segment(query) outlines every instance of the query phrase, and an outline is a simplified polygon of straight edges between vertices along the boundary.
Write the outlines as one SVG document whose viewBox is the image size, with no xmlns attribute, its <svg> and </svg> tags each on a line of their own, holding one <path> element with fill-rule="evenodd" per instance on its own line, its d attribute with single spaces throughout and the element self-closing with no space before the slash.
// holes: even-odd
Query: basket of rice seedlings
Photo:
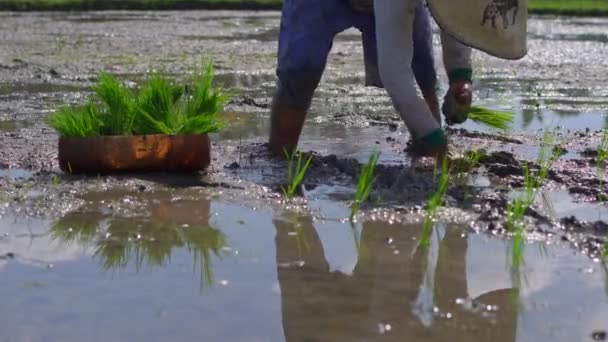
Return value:
<svg viewBox="0 0 608 342">
<path fill-rule="evenodd" d="M 200 69 L 195 70 L 190 85 L 177 85 L 157 73 L 151 76 L 137 91 L 132 91 L 112 75 L 102 74 L 94 89 L 94 95 L 82 106 L 62 107 L 49 116 L 48 123 L 60 135 L 58 156 L 60 168 L 67 173 L 102 173 L 132 171 L 137 172 L 158 171 L 195 172 L 205 169 L 210 164 L 210 144 L 208 133 L 219 131 L 223 125 L 218 115 L 229 99 L 223 88 L 213 88 L 214 69 L 210 61 Z"/>
<path fill-rule="evenodd" d="M 514 114 L 510 112 L 498 111 L 481 107 L 476 106 L 472 106 L 468 114 L 468 118 L 481 125 L 497 130 L 505 132 L 509 130 L 514 120 Z"/>
</svg>

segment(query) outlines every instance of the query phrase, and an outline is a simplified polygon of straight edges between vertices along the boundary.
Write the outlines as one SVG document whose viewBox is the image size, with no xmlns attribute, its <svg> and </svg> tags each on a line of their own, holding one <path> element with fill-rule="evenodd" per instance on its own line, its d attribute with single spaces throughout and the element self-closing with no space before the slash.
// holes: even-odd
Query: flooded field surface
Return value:
<svg viewBox="0 0 608 342">
<path fill-rule="evenodd" d="M 475 54 L 476 100 L 479 105 L 516 112 L 515 125 L 507 136 L 470 123 L 448 130 L 455 161 L 472 150 L 484 151 L 476 162 L 463 165 L 450 181 L 445 203 L 429 225 L 424 224 L 428 198 L 437 191 L 437 176 L 427 161 L 413 160 L 406 151 L 409 136 L 382 89 L 365 88 L 359 33 L 351 30 L 338 36 L 301 140 L 300 149 L 311 153 L 312 163 L 299 198 L 287 200 L 279 189 L 286 181 L 287 163 L 273 156 L 266 147 L 269 105 L 272 94 L 279 12 L 171 12 L 0 13 L 0 221 L 0 341 L 386 341 L 600 341 L 608 339 L 608 269 L 602 259 L 608 227 L 607 187 L 598 168 L 598 146 L 608 122 L 608 58 L 607 19 L 534 18 L 530 21 L 529 56 L 513 63 Z M 222 132 L 212 135 L 212 165 L 206 173 L 190 175 L 138 174 L 88 177 L 63 174 L 57 164 L 57 136 L 44 122 L 48 114 L 62 104 L 84 103 L 99 72 L 108 71 L 135 87 L 152 71 L 161 71 L 177 79 L 185 79 L 203 55 L 214 59 L 218 81 L 235 93 L 223 116 L 228 124 Z M 542 141 L 557 128 L 552 138 L 563 151 L 547 171 L 547 180 L 532 206 L 523 212 L 525 229 L 514 233 L 507 230 L 508 208 L 524 191 L 526 170 L 542 170 L 537 154 L 553 152 Z M 350 207 L 360 169 L 374 151 L 381 151 L 375 184 L 370 199 L 351 223 Z M 447 85 L 442 73 L 442 92 Z"/>
</svg>

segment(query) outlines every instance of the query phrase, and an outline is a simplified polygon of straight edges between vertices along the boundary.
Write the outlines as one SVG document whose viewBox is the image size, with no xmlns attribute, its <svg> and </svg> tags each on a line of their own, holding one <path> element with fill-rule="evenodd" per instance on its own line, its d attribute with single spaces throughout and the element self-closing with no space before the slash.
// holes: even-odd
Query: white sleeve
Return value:
<svg viewBox="0 0 608 342">
<path fill-rule="evenodd" d="M 376 19 L 376 30 L 378 50 L 378 61 L 381 80 L 388 92 L 396 109 L 400 114 L 411 134 L 416 138 L 420 138 L 429 134 L 441 126 L 433 117 L 430 110 L 422 98 L 418 96 L 414 74 L 412 69 L 413 47 L 413 31 L 416 6 L 420 4 L 420 0 L 374 0 L 374 7 Z"/>
</svg>

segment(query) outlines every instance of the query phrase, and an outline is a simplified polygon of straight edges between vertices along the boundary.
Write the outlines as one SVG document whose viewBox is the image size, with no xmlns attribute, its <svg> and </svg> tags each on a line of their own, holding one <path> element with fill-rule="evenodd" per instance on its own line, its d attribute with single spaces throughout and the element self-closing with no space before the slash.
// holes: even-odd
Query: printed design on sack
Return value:
<svg viewBox="0 0 608 342">
<path fill-rule="evenodd" d="M 481 25 L 484 26 L 490 20 L 492 27 L 496 29 L 497 27 L 496 23 L 499 17 L 501 18 L 504 30 L 506 29 L 511 25 L 515 25 L 516 19 L 519 9 L 519 0 L 492 0 L 486 7 L 483 15 L 483 19 Z M 509 15 L 512 11 L 512 21 L 508 20 L 511 19 Z"/>
</svg>

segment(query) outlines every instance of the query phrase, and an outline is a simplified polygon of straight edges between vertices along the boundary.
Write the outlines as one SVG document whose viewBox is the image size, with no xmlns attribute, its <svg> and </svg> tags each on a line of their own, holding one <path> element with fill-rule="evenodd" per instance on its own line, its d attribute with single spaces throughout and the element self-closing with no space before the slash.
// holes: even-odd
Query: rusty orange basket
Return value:
<svg viewBox="0 0 608 342">
<path fill-rule="evenodd" d="M 60 168 L 65 172 L 74 174 L 81 173 L 145 172 L 194 172 L 206 169 L 210 163 L 210 143 L 208 135 L 169 135 L 159 134 L 157 135 L 116 136 L 107 136 L 84 138 L 60 137 L 58 156 Z"/>
</svg>

